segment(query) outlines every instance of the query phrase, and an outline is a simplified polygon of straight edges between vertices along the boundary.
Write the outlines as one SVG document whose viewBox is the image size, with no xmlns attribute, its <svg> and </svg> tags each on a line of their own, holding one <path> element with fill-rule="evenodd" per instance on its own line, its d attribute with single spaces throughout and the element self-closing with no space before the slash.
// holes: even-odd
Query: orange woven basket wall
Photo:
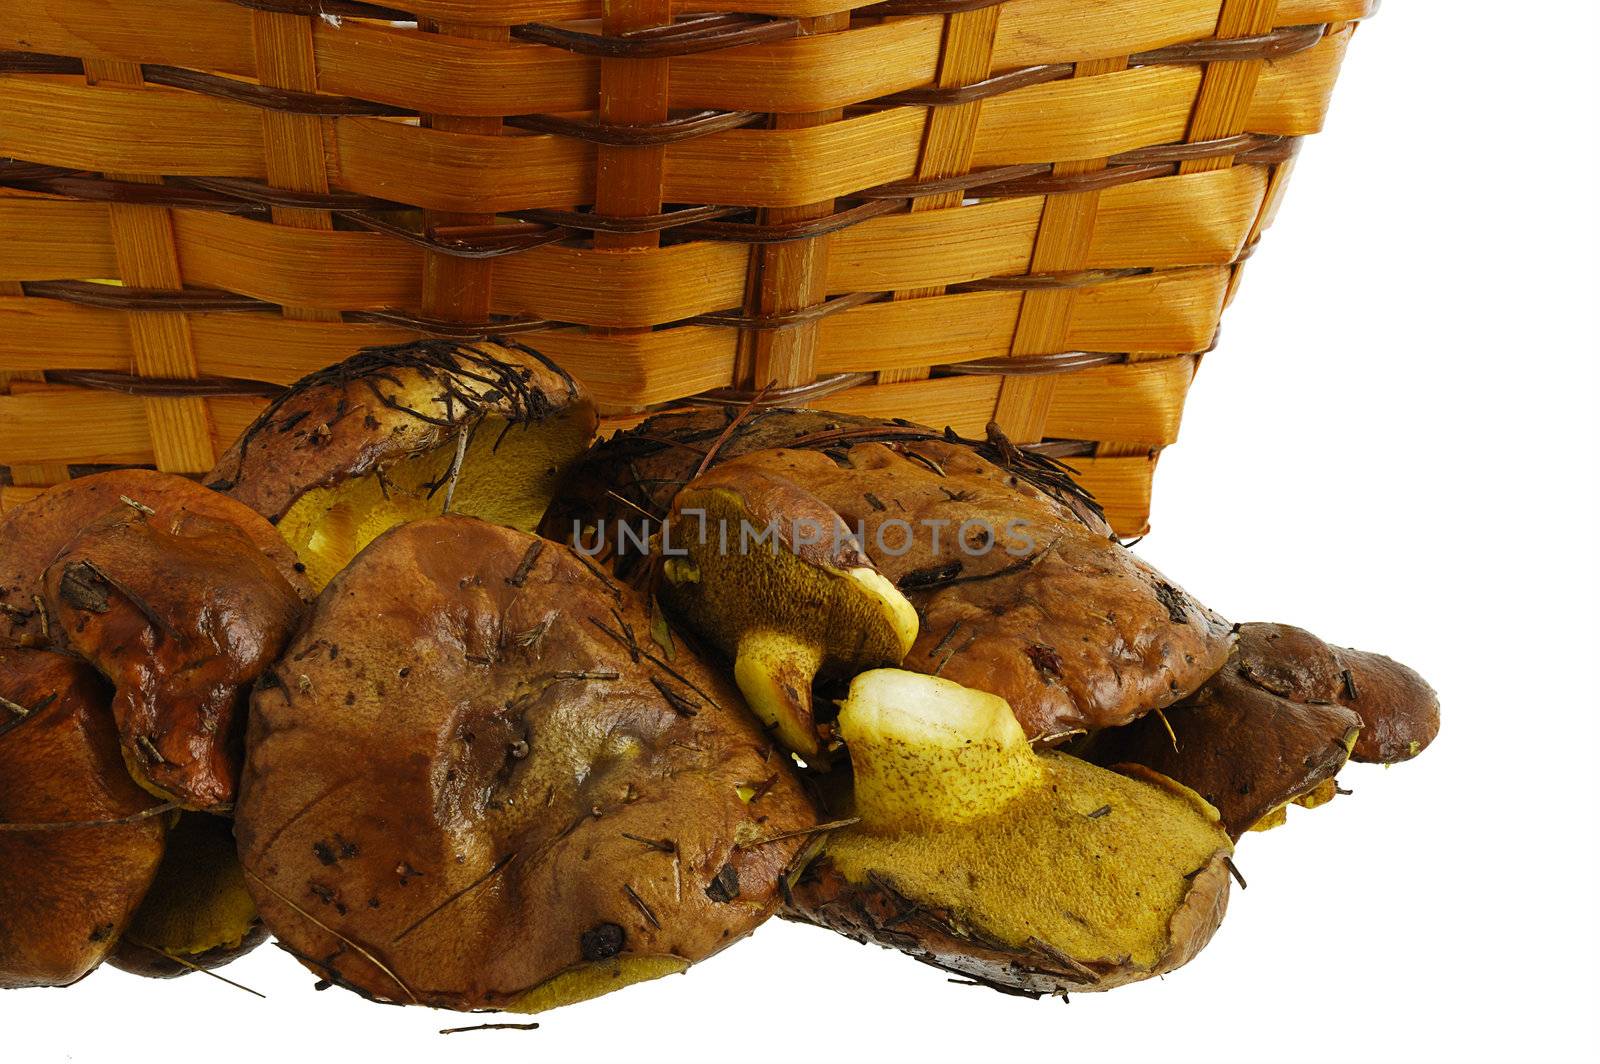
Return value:
<svg viewBox="0 0 1600 1064">
<path fill-rule="evenodd" d="M 402 10 L 340 0 L 5 0 L 0 6 L 0 404 L 0 506 L 90 466 L 124 463 L 200 473 L 280 386 L 362 347 L 428 335 L 514 334 L 553 357 L 590 386 L 614 426 L 683 400 L 745 402 L 753 395 L 982 432 L 992 418 L 1013 440 L 1068 457 L 1125 534 L 1144 529 L 1156 454 L 1175 439 L 1187 388 L 1250 251 L 1278 205 L 1298 138 L 1318 130 L 1348 38 L 1374 0 L 898 0 L 857 7 L 834 0 L 405 0 Z"/>
</svg>

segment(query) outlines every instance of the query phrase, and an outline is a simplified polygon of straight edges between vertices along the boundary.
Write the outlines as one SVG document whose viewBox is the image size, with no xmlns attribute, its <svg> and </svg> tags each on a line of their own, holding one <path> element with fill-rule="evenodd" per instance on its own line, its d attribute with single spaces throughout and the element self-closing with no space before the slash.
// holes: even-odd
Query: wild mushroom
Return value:
<svg viewBox="0 0 1600 1064">
<path fill-rule="evenodd" d="M 1285 699 L 1302 704 L 1335 703 L 1360 716 L 1361 732 L 1350 755 L 1353 761 L 1393 764 L 1415 757 L 1433 741 L 1439 730 L 1440 706 L 1437 694 L 1415 670 L 1377 653 L 1330 646 L 1306 630 L 1282 624 L 1256 623 L 1240 625 L 1237 657 L 1240 676 L 1252 684 Z"/>
<path fill-rule="evenodd" d="M 114 967 L 150 978 L 170 978 L 222 966 L 248 953 L 266 938 L 238 858 L 230 819 L 186 811 L 168 831 L 163 858 L 150 887 L 108 960 Z"/>
<path fill-rule="evenodd" d="M 827 833 L 818 857 L 794 881 L 787 915 L 907 952 L 920 960 L 998 987 L 1036 995 L 1104 989 L 1167 972 L 1186 962 L 1206 944 L 1225 913 L 1231 846 L 1212 808 L 1186 788 L 1155 773 L 1120 775 L 1057 752 L 1036 753 L 1003 699 L 935 677 L 898 670 L 877 670 L 855 677 L 837 720 L 854 768 L 854 822 Z"/>
<path fill-rule="evenodd" d="M 93 670 L 51 652 L 0 647 L 0 988 L 71 984 L 97 967 L 115 947 L 155 876 L 163 851 L 166 808 L 137 786 L 123 768 L 118 738 L 106 705 L 110 694 Z"/>
<path fill-rule="evenodd" d="M 854 669 L 892 663 L 1001 694 L 1034 741 L 1051 746 L 1077 733 L 1127 722 L 1190 694 L 1225 662 L 1232 641 L 1228 624 L 1113 539 L 1063 468 L 1018 451 L 997 434 L 981 444 L 893 423 L 818 427 L 822 414 L 752 413 L 753 429 L 732 421 L 708 441 L 705 424 L 664 437 L 673 427 L 653 420 L 594 449 L 573 475 L 571 497 L 552 508 L 552 522 L 575 522 L 580 544 L 587 525 L 638 523 L 613 501 L 585 520 L 585 482 L 599 473 L 622 477 L 606 493 L 638 511 L 665 514 L 672 526 L 655 540 L 658 552 L 687 551 L 686 558 L 665 557 L 660 593 L 685 622 L 740 659 L 773 663 L 741 670 L 742 685 L 758 709 L 771 702 L 786 710 L 763 713 L 770 720 L 793 720 L 779 734 L 804 756 L 818 744 L 798 734 L 812 715 L 801 683 L 824 654 L 812 629 L 823 628 L 835 644 L 872 647 Z M 807 568 L 746 547 L 742 521 L 753 518 L 758 529 L 775 518 L 779 529 L 821 529 L 812 556 L 789 554 L 815 569 L 836 543 L 834 566 L 871 567 L 913 606 L 921 619 L 914 645 L 898 660 L 853 610 L 835 617 L 802 578 Z M 694 519 L 702 509 L 715 516 L 710 537 L 697 535 Z M 795 435 L 791 422 L 813 431 Z"/>
<path fill-rule="evenodd" d="M 299 574 L 255 548 L 248 528 L 266 523 L 242 505 L 231 504 L 236 513 L 223 520 L 183 507 L 123 507 L 89 525 L 59 552 L 45 575 L 43 601 L 66 647 L 92 664 L 117 686 L 112 705 L 129 772 L 147 790 L 191 810 L 221 812 L 232 807 L 242 751 L 243 717 L 250 686 L 279 653 L 297 626 L 303 603 Z M 194 494 L 213 494 L 191 483 Z"/>
<path fill-rule="evenodd" d="M 593 406 L 569 375 L 536 351 L 511 339 L 470 344 L 436 339 L 370 349 L 302 379 L 264 410 L 205 479 L 207 485 L 243 502 L 272 520 L 306 565 L 313 585 L 320 590 L 365 544 L 396 524 L 450 511 L 529 531 L 534 530 L 566 465 L 588 445 L 597 423 Z"/>
<path fill-rule="evenodd" d="M 381 1000 L 458 1009 L 542 1010 L 684 969 L 745 935 L 775 910 L 777 877 L 816 820 L 786 762 L 743 710 L 735 690 L 670 637 L 658 644 L 638 598 L 561 545 L 471 518 L 448 516 L 408 523 L 379 537 L 329 584 L 307 626 L 255 692 L 237 829 L 247 880 L 271 932 L 321 977 Z"/>
<path fill-rule="evenodd" d="M 80 477 L 58 485 L 22 505 L 0 514 L 0 645 L 47 646 L 53 639 L 43 607 L 43 575 L 62 551 L 87 527 L 110 514 L 136 512 L 152 516 L 165 526 L 177 527 L 194 518 L 231 524 L 257 550 L 266 555 L 291 583 L 299 581 L 296 555 L 270 525 L 247 507 L 179 476 L 142 469 L 121 469 Z"/>
<path fill-rule="evenodd" d="M 1157 771 L 1192 789 L 1217 809 L 1225 827 L 1235 840 L 1248 830 L 1270 827 L 1282 821 L 1287 804 L 1321 804 L 1333 787 L 1334 778 L 1347 759 L 1361 729 L 1361 718 L 1339 705 L 1290 701 L 1250 682 L 1237 656 L 1198 691 L 1160 714 L 1150 714 L 1129 724 L 1096 733 L 1082 756 L 1107 767 L 1133 763 Z"/>
</svg>

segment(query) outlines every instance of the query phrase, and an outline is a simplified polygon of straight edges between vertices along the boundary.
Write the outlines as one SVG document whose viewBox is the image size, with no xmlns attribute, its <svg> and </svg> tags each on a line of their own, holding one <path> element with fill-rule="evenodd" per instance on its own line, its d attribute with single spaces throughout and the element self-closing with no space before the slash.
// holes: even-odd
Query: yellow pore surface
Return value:
<svg viewBox="0 0 1600 1064">
<path fill-rule="evenodd" d="M 1156 964 L 1169 947 L 1169 923 L 1189 891 L 1193 874 L 1230 845 L 1211 808 L 1185 788 L 1132 779 L 1062 754 L 1035 754 L 1004 700 L 941 679 L 893 670 L 878 670 L 857 676 L 838 721 L 855 769 L 858 824 L 831 834 L 826 851 L 839 871 L 852 882 L 867 883 L 874 874 L 923 907 L 947 910 L 955 920 L 1007 945 L 1021 947 L 1034 938 L 1080 961 L 1130 962 L 1142 968 Z"/>
<path fill-rule="evenodd" d="M 489 416 L 472 428 L 452 490 L 450 472 L 457 459 L 457 436 L 447 435 L 440 445 L 391 461 L 374 472 L 305 492 L 282 517 L 277 528 L 306 565 L 308 578 L 319 591 L 357 554 L 382 533 L 398 525 L 445 512 L 447 499 L 450 511 L 530 532 L 536 528 L 567 464 L 588 442 L 589 432 L 583 418 L 568 417 L 537 424 L 507 426 L 506 420 Z"/>
</svg>

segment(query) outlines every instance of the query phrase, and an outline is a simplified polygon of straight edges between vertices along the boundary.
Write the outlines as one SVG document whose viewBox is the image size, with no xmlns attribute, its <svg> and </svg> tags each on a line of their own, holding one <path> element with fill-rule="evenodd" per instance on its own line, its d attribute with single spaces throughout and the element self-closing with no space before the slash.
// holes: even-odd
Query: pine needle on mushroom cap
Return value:
<svg viewBox="0 0 1600 1064">
<path fill-rule="evenodd" d="M 533 530 L 568 463 L 590 443 L 597 422 L 593 405 L 568 374 L 535 350 L 508 338 L 479 342 L 430 340 L 370 349 L 301 379 L 262 412 L 204 481 L 269 517 L 299 554 L 318 590 L 370 541 L 396 524 L 450 511 L 529 531 Z"/>
<path fill-rule="evenodd" d="M 787 915 L 909 953 L 919 959 L 997 987 L 1038 995 L 1104 989 L 1171 971 L 1209 942 L 1226 908 L 1229 842 L 1212 808 L 1183 786 L 1156 774 L 1132 779 L 1055 752 L 1036 753 L 1003 699 L 933 677 L 887 668 L 856 676 L 837 722 L 854 766 L 856 823 L 828 833 L 819 856 L 795 881 Z"/>
<path fill-rule="evenodd" d="M 142 815 L 161 806 L 127 776 L 107 704 L 111 694 L 92 669 L 63 656 L 40 650 L 0 648 L 0 696 L 10 708 L 0 708 L 0 825 L 39 825 L 31 830 L 0 831 L 0 988 L 70 984 L 97 967 L 111 953 L 153 879 L 162 855 L 166 825 L 161 815 Z"/>
<path fill-rule="evenodd" d="M 551 505 L 543 527 L 544 535 L 568 543 L 582 527 L 664 519 L 678 490 L 697 476 L 751 452 L 776 448 L 805 449 L 838 454 L 857 444 L 908 445 L 940 441 L 971 450 L 982 462 L 973 465 L 1023 495 L 1052 503 L 1063 517 L 1109 536 L 1099 504 L 1074 480 L 1070 468 L 1046 457 L 1017 449 L 996 432 L 984 440 L 973 440 L 899 419 L 890 420 L 816 410 L 762 406 L 756 409 L 721 407 L 674 411 L 652 416 L 635 427 L 595 443 L 578 461 Z M 632 580 L 642 560 L 636 555 L 614 559 L 619 575 Z"/>
<path fill-rule="evenodd" d="M 561 545 L 469 518 L 449 516 L 413 522 L 380 536 L 328 585 L 309 623 L 256 692 L 237 829 L 247 880 L 273 934 L 324 978 L 380 999 L 458 1009 L 537 1011 L 680 970 L 744 936 L 778 907 L 776 878 L 804 837 L 740 850 L 739 838 L 804 831 L 817 820 L 785 761 L 742 707 L 734 688 L 680 645 L 670 661 L 650 636 L 650 618 L 638 597 Z"/>
</svg>

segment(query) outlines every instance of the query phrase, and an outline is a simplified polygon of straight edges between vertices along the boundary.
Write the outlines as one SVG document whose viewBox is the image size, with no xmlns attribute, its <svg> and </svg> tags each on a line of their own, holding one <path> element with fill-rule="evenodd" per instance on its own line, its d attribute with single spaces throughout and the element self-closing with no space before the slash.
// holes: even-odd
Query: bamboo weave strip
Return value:
<svg viewBox="0 0 1600 1064">
<path fill-rule="evenodd" d="M 666 0 L 412 0 L 413 23 L 382 8 L 342 1 L 337 17 L 299 0 L 46 0 L 0 8 L 0 81 L 0 466 L 0 507 L 78 466 L 133 462 L 198 472 L 260 406 L 269 390 L 368 344 L 513 329 L 585 380 L 616 426 L 692 396 L 747 396 L 767 382 L 824 407 L 922 420 L 978 435 L 995 416 L 1018 441 L 1059 440 L 1125 534 L 1145 527 L 1155 452 L 1176 440 L 1189 384 L 1248 255 L 1281 201 L 1294 139 L 1318 132 L 1353 24 L 1371 13 L 1371 0 L 1000 0 L 985 4 L 906 0 L 855 9 L 842 0 L 709 0 L 674 13 Z"/>
</svg>

